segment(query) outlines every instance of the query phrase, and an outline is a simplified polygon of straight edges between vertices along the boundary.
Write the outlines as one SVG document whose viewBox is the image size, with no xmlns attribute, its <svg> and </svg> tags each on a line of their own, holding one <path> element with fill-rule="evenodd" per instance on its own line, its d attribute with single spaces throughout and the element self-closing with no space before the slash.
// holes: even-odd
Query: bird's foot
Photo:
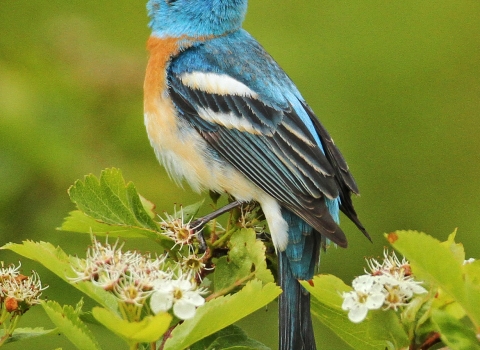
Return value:
<svg viewBox="0 0 480 350">
<path fill-rule="evenodd" d="M 202 231 L 205 225 L 210 221 L 238 206 L 242 205 L 242 202 L 238 201 L 234 201 L 218 209 L 213 212 L 195 220 L 190 223 L 190 226 L 196 236 L 200 246 L 200 251 L 205 252 L 207 249 L 207 245 L 204 237 Z"/>
</svg>

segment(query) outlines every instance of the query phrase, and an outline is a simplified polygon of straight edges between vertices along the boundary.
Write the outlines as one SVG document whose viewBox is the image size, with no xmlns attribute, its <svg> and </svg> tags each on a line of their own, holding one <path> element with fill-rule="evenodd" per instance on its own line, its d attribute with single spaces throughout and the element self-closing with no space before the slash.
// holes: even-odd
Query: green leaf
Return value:
<svg viewBox="0 0 480 350">
<path fill-rule="evenodd" d="M 179 211 L 175 209 L 174 213 L 170 216 L 175 219 L 183 219 L 184 222 L 187 222 L 196 215 L 203 204 L 205 200 L 201 200 L 201 201 L 195 203 L 187 206 L 181 206 Z"/>
<path fill-rule="evenodd" d="M 4 344 L 9 344 L 7 343 L 33 338 L 45 335 L 53 334 L 58 332 L 58 328 L 52 329 L 48 329 L 46 330 L 42 327 L 30 328 L 15 328 L 14 332 L 12 336 L 8 337 Z M 0 328 L 0 339 L 4 334 L 4 330 Z"/>
<path fill-rule="evenodd" d="M 187 348 L 196 342 L 230 325 L 271 302 L 281 293 L 281 289 L 273 283 L 268 283 L 263 286 L 262 282 L 258 280 L 254 280 L 247 283 L 244 288 L 235 294 L 219 297 L 208 302 L 204 305 L 198 308 L 194 318 L 185 321 L 177 326 L 172 332 L 170 338 L 166 341 L 164 350 L 182 350 Z"/>
<path fill-rule="evenodd" d="M 55 248 L 52 244 L 45 242 L 24 241 L 22 244 L 9 243 L 0 248 L 1 249 L 8 249 L 18 254 L 40 263 L 63 280 L 70 284 L 103 306 L 115 311 L 118 309 L 117 305 L 117 301 L 113 295 L 107 292 L 100 287 L 96 286 L 89 282 L 81 282 L 71 283 L 71 278 L 76 277 L 72 269 L 72 265 L 76 266 L 78 258 L 67 255 L 60 247 Z"/>
<path fill-rule="evenodd" d="M 256 235 L 254 229 L 242 229 L 235 232 L 230 238 L 229 245 L 230 250 L 227 256 L 222 257 L 215 262 L 216 266 L 213 278 L 214 284 L 214 290 L 217 294 L 223 290 L 231 291 L 232 286 L 238 286 L 240 281 L 245 281 L 254 277 L 266 283 L 274 282 L 274 278 L 266 264 L 265 253 L 265 246 L 262 241 L 256 239 Z"/>
<path fill-rule="evenodd" d="M 473 262 L 463 265 L 462 266 L 464 272 L 466 307 L 467 313 L 475 324 L 480 328 L 480 261 L 477 260 Z"/>
<path fill-rule="evenodd" d="M 56 301 L 49 301 L 41 303 L 45 311 L 51 320 L 57 327 L 58 330 L 62 333 L 80 350 L 96 350 L 101 349 L 100 346 L 88 328 L 79 318 L 80 308 L 74 308 L 70 305 L 66 305 L 62 308 Z"/>
<path fill-rule="evenodd" d="M 392 246 L 405 256 L 411 263 L 413 271 L 418 279 L 427 281 L 431 284 L 438 286 L 460 304 L 472 321 L 479 327 L 480 325 L 480 289 L 476 283 L 464 273 L 469 269 L 462 264 L 460 248 L 453 241 L 453 237 L 449 237 L 450 242 L 442 244 L 437 240 L 432 237 L 420 232 L 414 231 L 397 231 L 386 236 Z M 428 250 L 428 254 L 424 253 Z"/>
<path fill-rule="evenodd" d="M 446 312 L 438 310 L 434 310 L 432 313 L 432 319 L 438 328 L 442 340 L 451 350 L 480 350 L 480 343 L 474 331 L 459 320 L 452 316 Z"/>
<path fill-rule="evenodd" d="M 158 232 L 143 228 L 120 225 L 107 224 L 89 216 L 79 210 L 76 210 L 69 213 L 69 216 L 65 218 L 63 224 L 59 229 L 65 231 L 84 233 L 93 234 L 99 236 L 103 236 L 129 238 L 147 237 L 158 242 L 162 245 L 168 246 L 172 240 L 164 235 L 158 234 Z"/>
<path fill-rule="evenodd" d="M 168 248 L 175 244 L 170 239 L 159 233 L 159 226 L 154 220 L 153 204 L 149 202 L 138 194 L 134 185 L 130 182 L 126 184 L 120 170 L 114 168 L 103 170 L 99 179 L 91 174 L 85 177 L 84 181 L 78 180 L 69 188 L 69 196 L 83 215 L 76 211 L 72 212 L 59 229 L 69 231 L 102 234 L 113 232 L 117 235 L 135 237 L 142 235 L 154 240 Z"/>
<path fill-rule="evenodd" d="M 438 295 L 438 289 L 432 288 L 428 293 L 417 295 L 411 299 L 401 312 L 401 316 L 400 318 L 409 337 L 411 343 L 418 339 L 422 339 L 435 330 L 435 329 L 430 320 L 430 312 L 432 308 L 432 305 L 436 299 L 435 296 Z"/>
<path fill-rule="evenodd" d="M 326 274 L 322 274 L 315 276 L 311 282 L 306 281 L 299 281 L 311 294 L 311 295 L 324 304 L 328 306 L 337 307 L 341 307 L 343 300 L 341 296 L 342 292 L 348 292 L 352 290 L 352 288 L 344 283 L 342 280 L 335 276 Z M 310 284 L 312 282 L 313 286 Z"/>
<path fill-rule="evenodd" d="M 346 311 L 342 310 L 341 305 L 343 301 L 340 293 L 351 291 L 351 287 L 347 286 L 337 277 L 330 275 L 319 275 L 314 277 L 313 282 L 313 286 L 304 280 L 300 283 L 312 294 L 311 303 L 311 311 L 313 315 L 340 337 L 340 338 L 354 349 L 362 350 L 379 349 L 377 350 L 394 349 L 398 349 L 408 345 L 408 339 L 406 334 L 402 327 L 398 318 L 392 310 L 385 311 L 381 310 L 370 311 L 365 321 L 361 323 L 357 324 L 352 323 L 348 318 Z"/>
<path fill-rule="evenodd" d="M 122 338 L 131 345 L 138 343 L 151 343 L 157 341 L 169 328 L 172 317 L 169 313 L 160 313 L 154 316 L 147 316 L 138 322 L 130 322 L 119 317 L 117 315 L 106 309 L 98 307 L 94 307 L 92 313 L 96 320 L 114 333 Z"/>
<path fill-rule="evenodd" d="M 72 201 L 76 203 L 77 207 L 88 215 L 106 223 L 142 227 L 154 230 L 158 229 L 157 225 L 146 212 L 133 183 L 126 184 L 123 178 L 120 170 L 113 168 L 103 170 L 99 179 L 92 174 L 85 177 L 84 181 L 77 180 L 74 185 L 70 187 L 69 194 Z"/>
<path fill-rule="evenodd" d="M 217 332 L 212 335 L 205 338 L 191 346 L 189 350 L 268 350 L 271 349 L 259 342 L 248 337 L 246 333 L 239 327 L 235 325 L 232 325 Z"/>
<path fill-rule="evenodd" d="M 145 211 L 151 219 L 154 219 L 156 216 L 155 208 L 155 204 L 139 194 L 139 197 L 141 201 L 143 207 Z"/>
<path fill-rule="evenodd" d="M 456 229 L 454 232 L 449 235 L 447 241 L 439 243 L 443 246 L 447 247 L 451 252 L 455 259 L 462 265 L 465 259 L 465 253 L 464 249 L 463 244 L 455 242 L 455 239 L 457 231 Z"/>
</svg>

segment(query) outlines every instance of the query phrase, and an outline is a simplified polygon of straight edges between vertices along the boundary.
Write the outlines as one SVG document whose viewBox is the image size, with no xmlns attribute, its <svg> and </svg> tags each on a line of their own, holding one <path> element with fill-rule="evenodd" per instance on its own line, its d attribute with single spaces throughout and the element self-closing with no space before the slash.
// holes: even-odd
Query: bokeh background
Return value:
<svg viewBox="0 0 480 350">
<path fill-rule="evenodd" d="M 363 271 L 365 256 L 379 256 L 386 243 L 382 233 L 398 229 L 421 229 L 443 240 L 458 226 L 458 240 L 464 243 L 468 257 L 480 258 L 480 178 L 480 2 L 464 0 L 423 1 L 251 0 L 245 27 L 257 38 L 289 74 L 344 153 L 363 195 L 355 200 L 356 208 L 374 240 L 372 245 L 347 221 L 342 222 L 350 243 L 349 249 L 331 249 L 322 258 L 322 272 L 335 274 L 348 282 Z M 154 157 L 143 126 L 142 85 L 147 56 L 144 44 L 149 34 L 144 1 L 120 0 L 110 1 L 0 0 L 0 244 L 28 239 L 49 241 L 72 253 L 83 253 L 88 245 L 88 237 L 54 230 L 73 207 L 65 191 L 75 180 L 108 167 L 122 168 L 125 177 L 135 183 L 139 192 L 156 203 L 158 210 L 170 210 L 174 203 L 192 203 L 203 197 L 174 186 Z M 276 348 L 276 304 L 239 323 L 254 337 Z M 50 286 L 45 295 L 62 303 L 75 303 L 81 295 L 34 263 L 23 261 L 24 273 L 35 267 Z M 51 336 L 44 339 L 10 345 L 11 349 L 32 348 L 40 349 L 73 348 L 62 336 Z M 317 324 L 320 349 L 344 349 L 344 345 L 327 330 Z M 23 326 L 48 325 L 42 309 L 28 312 L 22 321 Z M 122 349 L 126 346 L 94 328 L 106 349 Z M 19 257 L 0 250 L 0 261 L 17 262 Z"/>
</svg>

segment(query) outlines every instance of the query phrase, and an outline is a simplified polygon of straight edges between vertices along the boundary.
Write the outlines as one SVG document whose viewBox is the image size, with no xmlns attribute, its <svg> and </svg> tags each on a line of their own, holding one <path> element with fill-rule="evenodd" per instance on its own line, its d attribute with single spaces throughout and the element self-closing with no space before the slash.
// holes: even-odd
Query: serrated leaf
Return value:
<svg viewBox="0 0 480 350">
<path fill-rule="evenodd" d="M 76 277 L 72 269 L 72 265 L 76 265 L 77 258 L 68 255 L 59 247 L 54 247 L 51 243 L 43 242 L 23 241 L 22 244 L 9 243 L 0 248 L 1 249 L 7 249 L 13 251 L 18 254 L 40 263 L 63 280 L 70 284 L 103 306 L 115 311 L 117 310 L 117 302 L 114 296 L 101 288 L 88 282 L 83 282 L 71 283 L 70 278 Z"/>
<path fill-rule="evenodd" d="M 187 348 L 191 345 L 200 340 L 230 325 L 271 302 L 281 293 L 281 289 L 273 283 L 268 283 L 263 286 L 261 281 L 254 280 L 247 283 L 243 289 L 232 295 L 223 296 L 212 300 L 208 302 L 197 310 L 194 318 L 185 321 L 177 326 L 172 332 L 170 338 L 166 341 L 164 350 L 182 350 Z"/>
<path fill-rule="evenodd" d="M 126 185 L 120 170 L 114 168 L 103 170 L 99 179 L 91 174 L 86 176 L 84 181 L 77 180 L 74 185 L 70 187 L 69 192 L 70 197 L 77 207 L 88 215 L 105 223 L 132 226 L 148 228 L 154 230 L 158 229 L 156 224 L 145 211 L 139 196 L 134 186 L 131 182 Z"/>
<path fill-rule="evenodd" d="M 99 350 L 101 348 L 91 332 L 79 317 L 79 311 L 69 305 L 66 305 L 62 307 L 55 301 L 41 302 L 45 311 L 51 320 L 57 327 L 58 330 L 62 333 L 80 350 Z"/>
<path fill-rule="evenodd" d="M 267 350 L 271 349 L 259 342 L 248 337 L 246 333 L 239 327 L 235 325 L 232 325 L 219 331 L 214 334 L 207 337 L 196 343 L 189 348 L 191 350 Z"/>
<path fill-rule="evenodd" d="M 398 349 L 408 345 L 408 339 L 395 313 L 391 310 L 387 311 L 370 311 L 366 320 L 361 323 L 357 324 L 352 323 L 348 318 L 346 311 L 342 310 L 341 305 L 343 301 L 340 293 L 351 291 L 351 287 L 347 286 L 337 277 L 330 275 L 319 275 L 314 277 L 313 282 L 313 286 L 304 280 L 300 283 L 312 294 L 311 303 L 311 313 L 321 322 L 335 333 L 346 343 L 354 349 L 362 350 L 379 349 L 377 350 L 394 349 Z"/>
<path fill-rule="evenodd" d="M 432 315 L 432 320 L 438 328 L 442 341 L 452 350 L 480 350 L 480 343 L 473 329 L 469 328 L 459 320 L 452 316 L 446 312 L 438 310 L 433 310 Z"/>
<path fill-rule="evenodd" d="M 419 280 L 424 280 L 439 287 L 451 296 L 454 300 L 460 304 L 473 322 L 479 327 L 480 325 L 480 290 L 471 285 L 467 286 L 465 282 L 464 266 L 458 258 L 458 247 L 452 250 L 452 243 L 443 244 L 434 238 L 424 233 L 415 231 L 398 231 L 385 235 L 394 248 L 404 255 L 410 262 L 414 273 Z M 428 250 L 428 254 L 424 253 Z"/>
<path fill-rule="evenodd" d="M 60 229 L 77 232 L 96 233 L 104 234 L 113 231 L 118 235 L 122 229 L 123 236 L 140 234 L 159 242 L 167 244 L 166 248 L 170 248 L 174 243 L 169 239 L 159 233 L 159 226 L 154 220 L 153 205 L 138 194 L 133 183 L 126 183 L 119 169 L 112 168 L 103 170 L 99 179 L 91 174 L 86 176 L 83 181 L 77 180 L 74 185 L 70 187 L 69 192 L 70 197 L 80 211 L 93 220 L 88 220 L 76 212 L 72 212 Z"/>
<path fill-rule="evenodd" d="M 96 320 L 114 333 L 121 337 L 129 344 L 144 343 L 151 343 L 157 341 L 169 328 L 172 317 L 169 313 L 160 313 L 154 316 L 147 316 L 138 322 L 130 322 L 119 317 L 117 315 L 106 309 L 98 307 L 94 307 L 92 313 Z"/>
<path fill-rule="evenodd" d="M 78 209 L 69 213 L 69 216 L 65 218 L 59 230 L 73 232 L 93 234 L 97 236 L 103 236 L 128 238 L 133 238 L 146 237 L 157 242 L 164 247 L 169 248 L 173 245 L 173 241 L 166 236 L 158 232 L 146 228 L 129 226 L 108 224 L 97 220 L 87 215 Z"/>
<path fill-rule="evenodd" d="M 274 278 L 266 264 L 265 253 L 265 245 L 261 241 L 256 239 L 256 235 L 254 229 L 242 229 L 235 232 L 231 237 L 229 243 L 230 249 L 228 255 L 221 258 L 216 261 L 216 268 L 213 276 L 214 284 L 214 291 L 218 292 L 222 290 L 228 290 L 232 285 L 236 285 L 241 280 L 255 278 L 261 280 L 265 283 L 273 282 Z"/>
<path fill-rule="evenodd" d="M 47 329 L 47 330 L 42 327 L 31 328 L 25 327 L 27 328 L 15 328 L 13 335 L 7 338 L 4 344 L 8 344 L 9 343 L 23 340 L 37 337 L 54 333 L 55 333 L 59 330 L 55 329 Z M 4 334 L 4 330 L 0 328 L 0 339 Z"/>
<path fill-rule="evenodd" d="M 455 238 L 456 236 L 457 230 L 456 230 L 448 236 L 447 241 L 439 243 L 442 245 L 446 247 L 450 250 L 457 261 L 462 265 L 465 259 L 465 253 L 464 249 L 463 244 L 455 242 Z"/>
</svg>

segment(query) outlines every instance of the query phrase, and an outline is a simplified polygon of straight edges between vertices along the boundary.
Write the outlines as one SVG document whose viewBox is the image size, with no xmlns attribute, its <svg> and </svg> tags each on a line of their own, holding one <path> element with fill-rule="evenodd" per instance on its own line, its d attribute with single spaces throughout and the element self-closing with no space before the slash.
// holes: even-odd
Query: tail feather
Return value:
<svg viewBox="0 0 480 350">
<path fill-rule="evenodd" d="M 310 295 L 300 284 L 298 280 L 308 280 L 312 278 L 319 259 L 321 240 L 322 236 L 300 218 L 286 209 L 281 212 L 289 227 L 289 244 L 285 251 L 278 253 L 279 265 L 278 275 L 280 285 L 283 291 L 279 299 L 279 350 L 316 350 L 315 341 L 310 310 Z"/>
<path fill-rule="evenodd" d="M 316 348 L 311 316 L 310 311 L 310 294 L 304 289 L 293 275 L 286 252 L 279 253 L 279 275 L 280 285 L 283 291 L 279 299 L 279 350 L 315 350 Z"/>
</svg>

